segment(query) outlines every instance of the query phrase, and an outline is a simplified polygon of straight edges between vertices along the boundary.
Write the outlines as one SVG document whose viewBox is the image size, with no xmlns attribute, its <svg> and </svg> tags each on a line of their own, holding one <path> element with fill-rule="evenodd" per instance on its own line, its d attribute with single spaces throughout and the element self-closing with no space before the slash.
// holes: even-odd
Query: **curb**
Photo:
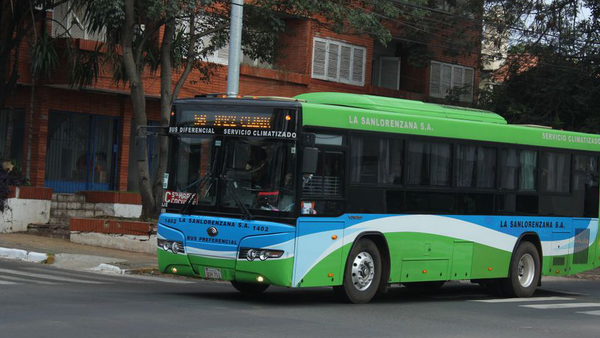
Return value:
<svg viewBox="0 0 600 338">
<path fill-rule="evenodd" d="M 106 273 L 120 274 L 124 274 L 128 272 L 127 271 L 122 269 L 118 266 L 109 264 L 101 263 L 101 264 L 94 268 L 89 269 L 89 270 L 97 272 Z"/>
<path fill-rule="evenodd" d="M 17 249 L 0 247 L 0 258 L 19 260 L 37 263 L 48 264 L 52 264 L 54 261 L 54 255 L 52 254 L 36 252 Z"/>
<path fill-rule="evenodd" d="M 160 274 L 158 268 L 156 267 L 144 267 L 140 268 L 123 269 L 124 273 L 124 274 L 137 275 L 156 275 Z"/>
</svg>

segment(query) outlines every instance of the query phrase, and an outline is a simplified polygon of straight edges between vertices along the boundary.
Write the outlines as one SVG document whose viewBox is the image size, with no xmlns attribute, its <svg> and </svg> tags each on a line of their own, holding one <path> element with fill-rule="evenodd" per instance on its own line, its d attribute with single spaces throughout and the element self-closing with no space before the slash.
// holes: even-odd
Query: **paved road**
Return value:
<svg viewBox="0 0 600 338">
<path fill-rule="evenodd" d="M 28 263 L 0 260 L 0 337 L 79 337 L 251 337 L 255 338 L 320 337 L 511 337 L 597 337 L 600 333 L 600 281 L 555 279 L 546 282 L 533 299 L 498 299 L 486 294 L 477 285 L 453 283 L 432 294 L 416 294 L 402 287 L 392 288 L 386 297 L 365 305 L 341 304 L 329 289 L 294 290 L 282 288 L 272 288 L 259 297 L 247 297 L 238 293 L 227 283 L 182 280 L 168 278 L 109 275 L 61 270 L 47 266 Z"/>
</svg>

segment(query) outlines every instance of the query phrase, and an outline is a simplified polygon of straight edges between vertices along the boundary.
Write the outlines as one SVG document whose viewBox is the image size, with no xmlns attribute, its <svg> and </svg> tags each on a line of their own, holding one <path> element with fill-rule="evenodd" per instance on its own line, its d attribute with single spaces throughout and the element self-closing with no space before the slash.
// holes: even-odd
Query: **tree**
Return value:
<svg viewBox="0 0 600 338">
<path fill-rule="evenodd" d="M 591 132 L 600 132 L 600 113 L 596 107 L 600 102 L 600 71 L 598 67 L 600 59 L 600 2 L 596 1 L 566 0 L 540 1 L 531 2 L 518 0 L 510 1 L 487 1 L 486 25 L 492 26 L 498 31 L 504 33 L 509 56 L 501 70 L 499 82 L 494 88 L 486 93 L 481 101 L 484 108 L 494 110 L 507 118 L 510 122 L 545 125 L 560 129 Z M 492 15 L 501 12 L 502 16 Z"/>
<path fill-rule="evenodd" d="M 161 71 L 161 126 L 167 126 L 172 103 L 177 97 L 192 70 L 197 69 L 205 81 L 209 79 L 213 68 L 205 62 L 207 54 L 225 46 L 228 41 L 230 2 L 222 0 L 73 0 L 74 7 L 85 9 L 85 22 L 93 32 L 107 32 L 104 57 L 113 65 L 116 78 L 129 84 L 136 128 L 147 124 L 146 105 L 143 78 L 144 71 Z M 335 30 L 370 35 L 384 43 L 390 39 L 390 33 L 381 23 L 380 18 L 372 13 L 395 17 L 399 11 L 390 1 L 363 0 L 352 3 L 334 0 L 315 1 L 307 0 L 256 0 L 245 5 L 242 43 L 244 54 L 261 61 L 271 62 L 275 61 L 279 34 L 285 30 L 285 16 L 309 18 L 318 15 L 324 19 L 319 22 Z M 147 160 L 138 161 L 139 185 L 143 203 L 142 218 L 150 218 L 158 215 L 162 200 L 162 177 L 166 169 L 167 140 L 162 136 L 160 143 L 158 172 L 155 181 L 151 182 Z M 180 70 L 180 75 L 173 87 L 172 81 L 174 70 Z M 159 41 L 161 29 L 164 37 Z"/>
<path fill-rule="evenodd" d="M 18 81 L 20 76 L 19 71 L 21 52 L 20 46 L 29 38 L 33 35 L 35 36 L 36 24 L 44 21 L 46 17 L 46 12 L 61 4 L 66 0 L 55 1 L 39 0 L 16 1 L 14 0 L 0 0 L 1 9 L 0 16 L 0 109 L 9 106 L 8 132 L 6 146 L 4 153 L 6 157 L 10 158 L 10 150 L 12 135 L 13 113 L 14 97 Z"/>
</svg>

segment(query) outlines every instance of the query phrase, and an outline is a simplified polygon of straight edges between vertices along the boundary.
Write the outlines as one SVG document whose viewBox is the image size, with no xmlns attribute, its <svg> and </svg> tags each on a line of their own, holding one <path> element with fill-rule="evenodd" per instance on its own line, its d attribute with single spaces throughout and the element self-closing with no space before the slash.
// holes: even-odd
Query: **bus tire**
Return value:
<svg viewBox="0 0 600 338">
<path fill-rule="evenodd" d="M 530 297 L 536 290 L 541 274 L 541 264 L 539 254 L 537 248 L 533 243 L 525 241 L 521 243 L 511 258 L 509 274 L 508 278 L 500 280 L 500 286 L 504 294 L 509 297 Z"/>
<path fill-rule="evenodd" d="M 375 295 L 378 289 L 382 273 L 382 263 L 380 254 L 376 245 L 370 239 L 361 239 L 352 249 L 347 259 L 342 286 L 338 288 L 346 301 L 357 304 L 369 302 Z"/>
<path fill-rule="evenodd" d="M 246 282 L 231 281 L 232 286 L 237 290 L 242 293 L 247 294 L 258 294 L 264 292 L 269 286 L 269 284 L 246 283 L 244 283 Z"/>
</svg>

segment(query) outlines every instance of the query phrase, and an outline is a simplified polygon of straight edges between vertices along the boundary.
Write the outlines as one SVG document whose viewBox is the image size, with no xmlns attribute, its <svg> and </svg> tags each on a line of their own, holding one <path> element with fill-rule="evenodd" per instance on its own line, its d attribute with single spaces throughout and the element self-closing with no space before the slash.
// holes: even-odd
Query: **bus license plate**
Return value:
<svg viewBox="0 0 600 338">
<path fill-rule="evenodd" d="M 206 278 L 217 279 L 222 279 L 222 277 L 220 269 L 209 268 L 205 268 L 205 276 Z"/>
</svg>

